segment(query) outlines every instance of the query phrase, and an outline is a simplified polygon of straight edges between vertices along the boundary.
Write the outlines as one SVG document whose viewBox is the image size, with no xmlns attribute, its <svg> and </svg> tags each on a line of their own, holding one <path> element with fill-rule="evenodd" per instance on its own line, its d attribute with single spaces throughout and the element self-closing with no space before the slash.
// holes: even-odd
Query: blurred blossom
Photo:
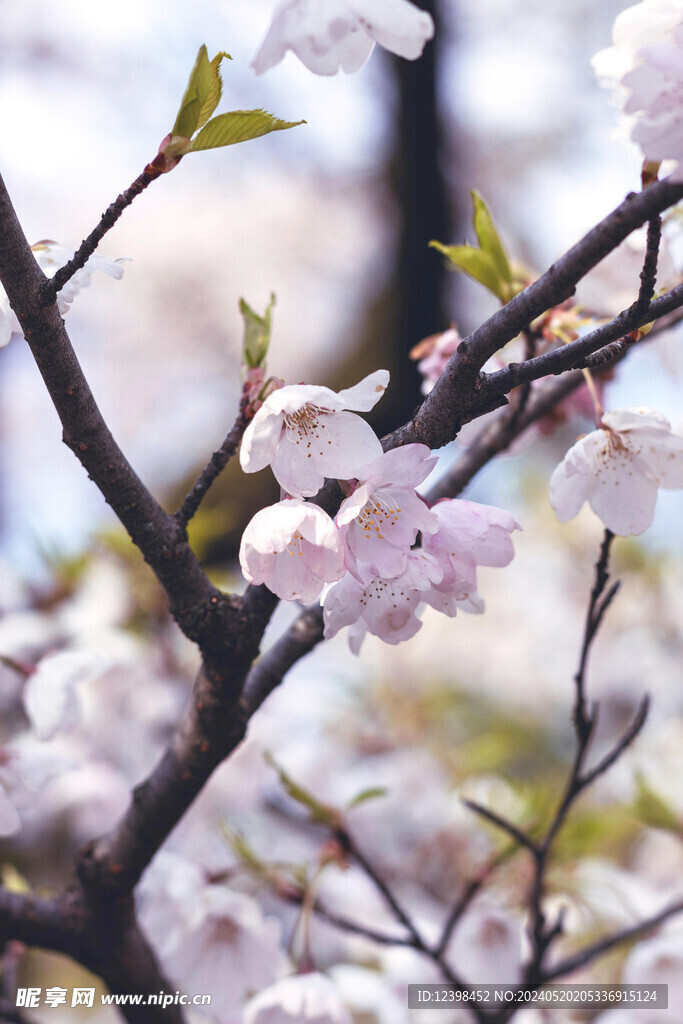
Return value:
<svg viewBox="0 0 683 1024">
<path fill-rule="evenodd" d="M 24 689 L 23 699 L 26 713 L 40 739 L 49 740 L 57 731 L 69 729 L 80 720 L 80 705 L 76 689 L 78 685 L 103 674 L 109 665 L 100 653 L 92 651 L 64 651 L 49 655 L 42 659 L 33 673 L 29 676 Z"/>
<path fill-rule="evenodd" d="M 60 313 L 64 316 L 80 290 L 88 286 L 95 270 L 99 270 L 118 280 L 123 276 L 122 264 L 127 258 L 115 260 L 95 253 L 88 259 L 83 268 L 77 271 L 57 294 L 57 305 Z M 31 247 L 37 262 L 49 279 L 74 256 L 74 252 L 67 247 L 55 242 L 42 240 Z M 21 328 L 17 319 L 10 307 L 6 293 L 0 284 L 0 348 L 9 342 L 13 333 L 21 333 Z"/>
<path fill-rule="evenodd" d="M 243 1024 L 353 1024 L 353 1019 L 343 1003 L 338 989 L 330 979 L 319 973 L 315 972 L 288 976 L 280 980 L 251 999 L 244 1010 Z"/>
<path fill-rule="evenodd" d="M 378 970 L 351 964 L 340 964 L 329 971 L 329 976 L 339 991 L 344 1002 L 352 1012 L 354 1019 L 374 1021 L 378 1024 L 409 1024 L 409 1018 L 414 1020 L 414 1011 L 407 1011 L 407 1001 L 401 1000 L 393 990 L 387 978 Z"/>
<path fill-rule="evenodd" d="M 289 962 L 281 946 L 281 924 L 275 918 L 265 918 L 258 903 L 246 894 L 235 892 L 222 885 L 207 883 L 202 870 L 176 856 L 164 855 L 156 858 L 146 873 L 136 897 L 141 925 L 150 940 L 165 971 L 176 985 L 189 992 L 210 992 L 214 1001 L 229 1018 L 237 1016 L 246 996 L 270 984 L 286 971 Z"/>
<path fill-rule="evenodd" d="M 659 413 L 643 408 L 613 410 L 602 416 L 601 428 L 579 439 L 553 473 L 550 484 L 550 501 L 560 521 L 564 522 L 575 517 L 586 500 L 609 530 L 618 535 L 626 536 L 643 533 L 652 524 L 658 489 L 683 489 L 683 438 L 672 433 L 669 421 Z"/>
<path fill-rule="evenodd" d="M 622 11 L 614 23 L 612 47 L 597 54 L 592 63 L 602 83 L 617 89 L 623 110 L 628 119 L 631 138 L 641 147 L 645 160 L 656 164 L 669 159 L 677 161 L 672 177 L 675 181 L 683 178 L 683 127 L 681 117 L 683 109 L 683 4 L 678 0 L 642 0 L 642 2 Z"/>
<path fill-rule="evenodd" d="M 494 978 L 497 983 L 508 984 L 520 983 L 522 976 L 523 940 L 523 922 L 510 912 L 483 899 L 471 906 L 457 925 L 449 950 L 449 961 L 457 965 L 459 973 L 471 984 L 490 984 Z"/>
<path fill-rule="evenodd" d="M 410 353 L 410 359 L 418 360 L 417 369 L 423 378 L 421 389 L 424 395 L 428 395 L 445 368 L 450 358 L 459 346 L 461 339 L 457 327 L 453 324 L 450 329 L 440 334 L 433 335 L 425 339 L 413 348 Z"/>
<path fill-rule="evenodd" d="M 358 71 L 368 60 L 376 42 L 393 53 L 411 60 L 420 56 L 426 42 L 434 36 L 434 26 L 431 16 L 406 0 L 284 0 L 276 8 L 267 34 L 253 62 L 255 73 L 261 74 L 280 62 L 289 49 L 314 73 L 320 75 L 335 75 L 341 68 L 346 74 Z"/>
</svg>

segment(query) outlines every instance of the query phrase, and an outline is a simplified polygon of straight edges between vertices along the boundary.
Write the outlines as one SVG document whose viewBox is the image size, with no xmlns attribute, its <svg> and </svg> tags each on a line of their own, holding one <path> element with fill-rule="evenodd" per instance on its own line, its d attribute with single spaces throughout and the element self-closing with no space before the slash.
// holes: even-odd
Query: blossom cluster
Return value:
<svg viewBox="0 0 683 1024">
<path fill-rule="evenodd" d="M 427 604 L 452 617 L 459 608 L 471 612 L 483 611 L 483 602 L 477 590 L 477 565 L 505 566 L 514 555 L 510 534 L 520 526 L 509 512 L 467 501 L 444 498 L 432 507 L 417 491 L 438 461 L 424 444 L 411 444 L 385 452 L 373 429 L 356 413 L 371 410 L 388 386 L 389 372 L 378 369 L 354 387 L 337 393 L 322 386 L 289 385 L 270 393 L 245 432 L 240 457 L 243 470 L 253 473 L 269 465 L 287 497 L 257 513 L 244 531 L 239 557 L 245 578 L 252 584 L 265 584 L 283 600 L 310 602 L 316 600 L 328 583 L 324 600 L 325 636 L 330 637 L 350 625 L 349 643 L 356 654 L 368 632 L 394 645 L 413 636 L 422 627 L 418 611 Z M 340 480 L 347 496 L 333 520 L 321 507 L 303 499 L 315 497 L 327 478 Z"/>
</svg>

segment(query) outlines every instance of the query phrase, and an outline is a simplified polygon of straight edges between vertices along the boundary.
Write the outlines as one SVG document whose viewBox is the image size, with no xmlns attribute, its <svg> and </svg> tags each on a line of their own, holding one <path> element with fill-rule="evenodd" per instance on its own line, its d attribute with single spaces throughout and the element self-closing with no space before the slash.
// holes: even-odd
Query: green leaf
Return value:
<svg viewBox="0 0 683 1024">
<path fill-rule="evenodd" d="M 281 768 L 270 754 L 265 754 L 266 761 L 277 771 L 283 786 L 290 797 L 309 811 L 311 821 L 335 829 L 339 823 L 339 813 L 336 809 L 324 804 L 319 801 L 310 793 L 292 779 L 285 770 Z"/>
<path fill-rule="evenodd" d="M 431 241 L 429 245 L 445 255 L 454 268 L 467 274 L 494 294 L 503 303 L 507 301 L 507 295 L 502 282 L 500 280 L 495 262 L 490 253 L 481 250 L 468 245 L 446 246 L 436 241 Z"/>
<path fill-rule="evenodd" d="M 634 806 L 634 810 L 640 821 L 650 827 L 672 832 L 679 836 L 683 833 L 683 824 L 673 808 L 652 788 L 643 775 L 639 774 L 637 778 L 637 791 Z"/>
<path fill-rule="evenodd" d="M 363 790 L 350 800 L 346 806 L 346 810 L 350 810 L 368 801 L 387 795 L 388 791 L 385 787 L 374 787 Z"/>
<path fill-rule="evenodd" d="M 267 134 L 271 132 L 294 127 L 307 122 L 288 122 L 280 120 L 262 109 L 249 111 L 234 111 L 219 115 L 211 120 L 201 130 L 193 141 L 191 147 L 192 151 L 197 151 L 227 146 L 250 140 Z"/>
<path fill-rule="evenodd" d="M 259 367 L 265 360 L 268 350 L 271 336 L 272 310 L 276 301 L 275 295 L 271 292 L 271 298 L 263 316 L 258 315 L 242 297 L 239 302 L 239 309 L 244 321 L 243 361 L 249 369 Z"/>
<path fill-rule="evenodd" d="M 512 274 L 507 254 L 505 250 L 488 208 L 482 197 L 476 190 L 471 190 L 473 206 L 473 225 L 481 250 L 489 254 L 493 261 L 500 281 L 511 284 Z"/>
<path fill-rule="evenodd" d="M 195 130 L 202 128 L 210 118 L 221 99 L 223 85 L 220 68 L 223 59 L 231 59 L 228 53 L 221 51 L 213 59 L 210 64 L 211 82 L 209 92 L 202 105 L 198 121 L 195 127 Z"/>
<path fill-rule="evenodd" d="M 222 91 L 222 83 L 219 69 L 223 58 L 231 59 L 227 53 L 219 52 L 210 63 L 206 46 L 201 45 L 185 91 L 171 135 L 190 138 L 196 130 L 204 125 L 215 109 L 220 99 Z"/>
</svg>

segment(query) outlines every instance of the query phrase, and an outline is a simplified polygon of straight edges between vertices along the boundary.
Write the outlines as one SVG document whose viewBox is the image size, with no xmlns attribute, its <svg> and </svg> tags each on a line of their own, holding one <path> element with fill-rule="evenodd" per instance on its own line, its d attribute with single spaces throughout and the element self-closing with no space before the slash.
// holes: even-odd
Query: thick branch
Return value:
<svg viewBox="0 0 683 1024">
<path fill-rule="evenodd" d="M 192 552 L 182 528 L 157 502 L 131 467 L 107 426 L 92 394 L 55 305 L 41 306 L 40 291 L 46 280 L 36 262 L 26 240 L 4 185 L 0 177 L 0 278 L 22 326 L 26 338 L 62 424 L 64 441 L 77 457 L 127 530 L 167 593 L 172 614 L 186 635 L 197 643 L 209 664 L 220 664 L 236 637 L 231 631 L 235 618 L 234 610 L 226 598 L 211 583 Z"/>
<path fill-rule="evenodd" d="M 94 904 L 85 899 L 82 892 L 72 889 L 53 899 L 41 899 L 29 894 L 18 894 L 0 888 L 0 943 L 15 940 L 31 946 L 66 954 L 103 978 L 112 994 L 150 995 L 172 990 L 170 984 L 160 971 L 154 955 L 137 925 L 132 898 Z M 120 1008 L 126 1020 L 133 1024 L 183 1024 L 184 1018 L 179 1007 L 129 1006 Z"/>
</svg>

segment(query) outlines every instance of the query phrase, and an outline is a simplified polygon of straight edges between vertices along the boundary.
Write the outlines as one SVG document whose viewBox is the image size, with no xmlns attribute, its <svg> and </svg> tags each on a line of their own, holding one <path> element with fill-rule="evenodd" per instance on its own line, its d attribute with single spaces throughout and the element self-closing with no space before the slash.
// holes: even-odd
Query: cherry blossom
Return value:
<svg viewBox="0 0 683 1024">
<path fill-rule="evenodd" d="M 331 518 L 318 506 L 296 499 L 287 499 L 259 511 L 252 519 L 245 530 L 242 538 L 239 557 L 243 573 L 248 582 L 254 584 L 266 584 L 271 591 L 284 600 L 297 600 L 308 603 L 318 598 L 324 584 L 339 580 L 345 571 L 342 539 Z"/>
<path fill-rule="evenodd" d="M 327 387 L 308 385 L 291 385 L 280 388 L 269 394 L 245 431 L 240 452 L 240 461 L 244 472 L 256 472 L 270 464 L 276 478 L 286 492 L 295 497 L 313 497 L 323 485 L 325 477 L 347 479 L 356 478 L 367 464 L 382 454 L 381 444 L 369 424 L 349 410 L 370 411 L 385 391 L 389 381 L 389 371 L 377 370 L 352 387 L 336 393 Z"/>
<path fill-rule="evenodd" d="M 638 535 L 648 528 L 653 520 L 658 488 L 669 489 L 683 488 L 683 438 L 671 433 L 671 425 L 661 414 L 645 408 L 627 408 L 603 414 L 601 428 L 580 438 L 568 452 L 551 477 L 550 501 L 560 521 L 572 520 L 586 500 L 609 530 L 618 535 Z"/>
<path fill-rule="evenodd" d="M 683 5 L 680 0 L 644 0 L 621 12 L 614 23 L 612 47 L 597 54 L 593 61 L 594 67 L 603 84 L 617 88 L 623 110 L 628 120 L 631 137 L 640 146 L 647 161 L 655 163 L 670 159 L 679 161 L 672 176 L 675 180 L 683 180 L 683 131 L 681 127 L 681 112 L 683 106 Z"/>
<path fill-rule="evenodd" d="M 342 1001 L 339 991 L 330 979 L 317 972 L 289 976 L 282 979 L 261 992 L 246 1004 L 243 1016 L 243 1024 L 353 1024 L 352 1017 Z"/>
<path fill-rule="evenodd" d="M 282 61 L 288 49 L 294 52 L 308 69 L 319 75 L 335 75 L 341 68 L 346 74 L 358 71 L 368 60 L 376 43 L 402 57 L 413 60 L 420 56 L 426 42 L 434 35 L 434 25 L 431 16 L 406 0 L 284 0 L 276 8 L 267 34 L 252 64 L 256 74 L 261 74 Z"/>
<path fill-rule="evenodd" d="M 443 571 L 434 558 L 420 551 L 408 553 L 405 571 L 397 578 L 386 580 L 366 569 L 365 582 L 358 581 L 350 573 L 327 591 L 324 602 L 325 637 L 330 638 L 345 626 L 351 626 L 349 633 L 349 645 L 353 653 L 358 654 L 367 631 L 392 645 L 411 638 L 418 632 L 422 625 L 417 612 L 426 592 L 443 578 Z"/>
<path fill-rule="evenodd" d="M 153 944 L 164 970 L 175 984 L 191 992 L 209 992 L 227 1019 L 238 1020 L 242 1001 L 252 992 L 270 984 L 288 970 L 288 961 L 281 946 L 281 923 L 273 917 L 265 917 L 258 903 L 245 893 L 237 892 L 222 885 L 207 883 L 205 873 L 199 866 L 176 855 L 162 853 L 145 875 L 136 897 L 142 928 Z"/>
<path fill-rule="evenodd" d="M 78 292 L 89 285 L 93 272 L 99 270 L 118 280 L 123 276 L 124 270 L 122 263 L 126 262 L 128 258 L 112 259 L 96 253 L 89 258 L 84 267 L 77 271 L 57 294 L 57 304 L 60 314 L 65 315 Z M 42 240 L 31 247 L 37 262 L 47 277 L 51 277 L 72 258 L 74 252 L 64 245 L 48 240 Z M 11 309 L 6 293 L 0 284 L 0 347 L 5 346 L 10 340 L 13 333 L 21 334 L 21 328 L 15 314 Z"/>
<path fill-rule="evenodd" d="M 498 508 L 460 499 L 445 499 L 436 503 L 432 509 L 438 520 L 438 532 L 423 538 L 423 549 L 438 561 L 444 573 L 440 587 L 445 594 L 450 590 L 464 598 L 477 589 L 477 565 L 500 567 L 508 565 L 514 556 L 511 532 L 522 529 L 511 513 Z"/>
<path fill-rule="evenodd" d="M 426 338 L 412 349 L 410 353 L 411 360 L 419 360 L 416 367 L 423 378 L 421 389 L 424 395 L 429 394 L 445 368 L 450 358 L 454 353 L 462 340 L 454 323 L 447 331 Z"/>
<path fill-rule="evenodd" d="M 29 676 L 23 692 L 24 707 L 39 739 L 48 740 L 57 732 L 74 726 L 80 720 L 80 704 L 76 688 L 79 684 L 102 674 L 108 666 L 107 660 L 96 651 L 62 651 L 45 657 L 38 664 L 36 671 Z"/>
<path fill-rule="evenodd" d="M 429 447 L 419 444 L 410 444 L 384 453 L 365 468 L 357 488 L 342 504 L 336 520 L 344 536 L 347 569 L 362 583 L 363 577 L 358 563 L 367 563 L 383 578 L 397 577 L 405 570 L 407 556 L 418 532 L 433 533 L 438 529 L 438 522 L 414 488 L 425 480 L 437 462 L 437 457 L 430 457 Z"/>
</svg>

